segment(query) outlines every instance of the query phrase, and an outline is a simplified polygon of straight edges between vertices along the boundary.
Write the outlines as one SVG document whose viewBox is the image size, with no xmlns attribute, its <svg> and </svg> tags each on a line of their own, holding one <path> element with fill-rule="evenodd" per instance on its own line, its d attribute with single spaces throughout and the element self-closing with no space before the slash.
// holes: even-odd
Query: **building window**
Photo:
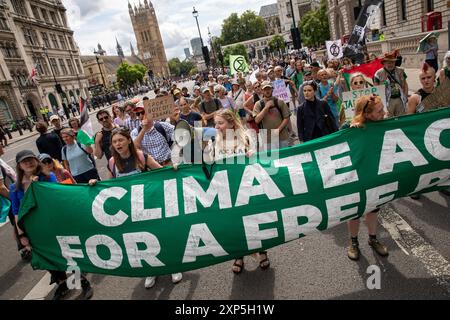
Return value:
<svg viewBox="0 0 450 320">
<path fill-rule="evenodd" d="M 48 34 L 44 32 L 41 32 L 42 39 L 44 43 L 44 45 L 46 48 L 50 48 L 51 47 L 50 44 L 48 36 Z"/>
<path fill-rule="evenodd" d="M 34 18 L 38 20 L 41 20 L 38 9 L 36 6 L 31 6 L 31 7 L 33 14 Z"/>
<path fill-rule="evenodd" d="M 286 2 L 287 14 L 287 16 L 288 18 L 292 18 L 292 12 L 290 4 L 290 2 Z"/>
<path fill-rule="evenodd" d="M 93 70 L 90 66 L 89 68 L 89 71 L 91 75 L 93 74 Z"/>
<path fill-rule="evenodd" d="M 60 12 L 61 17 L 62 21 L 64 27 L 67 27 L 67 23 L 64 12 Z"/>
<path fill-rule="evenodd" d="M 68 42 L 71 50 L 74 50 L 74 47 L 72 37 L 68 36 Z"/>
<path fill-rule="evenodd" d="M 37 57 L 35 57 L 34 60 L 35 64 L 38 74 L 39 75 L 43 75 L 44 73 L 43 66 L 42 68 L 41 58 Z"/>
<path fill-rule="evenodd" d="M 75 63 L 78 71 L 78 74 L 82 74 L 82 71 L 80 61 L 77 59 L 75 59 Z"/>
<path fill-rule="evenodd" d="M 6 18 L 5 18 L 3 13 L 0 12 L 0 30 L 10 30 L 6 21 Z"/>
<path fill-rule="evenodd" d="M 24 37 L 27 44 L 30 45 L 39 45 L 39 43 L 37 40 L 36 33 L 35 31 L 28 28 L 23 28 Z"/>
<path fill-rule="evenodd" d="M 406 21 L 407 19 L 406 4 L 406 0 L 400 0 L 400 20 L 402 21 Z"/>
<path fill-rule="evenodd" d="M 50 15 L 52 23 L 56 25 L 57 25 L 59 24 L 59 20 L 58 22 L 55 12 L 51 11 L 50 11 Z"/>
<path fill-rule="evenodd" d="M 386 17 L 385 4 L 383 0 L 380 10 L 381 8 L 381 24 L 382 26 L 386 26 Z"/>
<path fill-rule="evenodd" d="M 426 7 L 427 13 L 430 12 L 434 11 L 434 0 L 426 0 Z"/>
<path fill-rule="evenodd" d="M 58 68 L 57 63 L 55 58 L 50 58 L 50 62 L 51 68 L 56 75 L 59 75 L 60 73 L 59 69 Z"/>
<path fill-rule="evenodd" d="M 21 0 L 11 0 L 12 5 L 14 10 L 17 14 L 24 15 L 25 15 L 26 17 L 27 13 L 25 6 L 25 1 Z"/>
<path fill-rule="evenodd" d="M 59 45 L 55 34 L 51 34 L 50 37 L 51 35 L 51 39 L 53 44 L 53 48 L 55 48 L 59 49 Z"/>
<path fill-rule="evenodd" d="M 42 17 L 45 22 L 49 22 L 49 20 L 47 12 L 45 9 L 41 9 Z"/>
<path fill-rule="evenodd" d="M 40 64 L 43 69 L 43 74 L 47 75 L 50 74 L 49 69 L 47 62 L 45 58 L 41 57 L 40 59 L 39 57 L 39 62 Z"/>
<path fill-rule="evenodd" d="M 67 44 L 65 39 L 63 35 L 59 35 L 59 41 L 61 45 L 62 49 L 67 50 Z"/>
<path fill-rule="evenodd" d="M 68 74 L 66 66 L 63 59 L 59 59 L 59 64 L 63 75 L 67 75 Z"/>
<path fill-rule="evenodd" d="M 70 73 L 71 74 L 75 74 L 75 71 L 73 65 L 72 60 L 68 59 L 66 59 L 67 65 L 69 69 Z"/>
</svg>

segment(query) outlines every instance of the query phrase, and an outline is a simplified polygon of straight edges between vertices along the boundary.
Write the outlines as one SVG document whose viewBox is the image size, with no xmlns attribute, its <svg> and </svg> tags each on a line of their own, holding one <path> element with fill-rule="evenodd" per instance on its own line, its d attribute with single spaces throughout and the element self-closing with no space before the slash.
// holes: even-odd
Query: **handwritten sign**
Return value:
<svg viewBox="0 0 450 320">
<path fill-rule="evenodd" d="M 342 107 L 344 108 L 346 119 L 347 121 L 351 120 L 354 116 L 355 112 L 355 103 L 358 98 L 362 96 L 373 94 L 380 96 L 382 102 L 385 110 L 387 113 L 387 106 L 385 90 L 386 90 L 384 85 L 378 86 L 345 92 L 342 93 Z"/>
<path fill-rule="evenodd" d="M 149 100 L 144 100 L 144 107 L 148 118 L 154 120 L 158 120 L 165 119 L 169 117 L 173 114 L 174 110 L 174 98 L 170 95 L 168 96 L 160 97 L 155 99 Z"/>
<path fill-rule="evenodd" d="M 286 85 L 284 80 L 280 79 L 279 79 L 272 82 L 273 88 L 273 96 L 278 98 L 288 103 L 290 102 L 290 96 L 291 98 L 290 92 L 287 86 Z"/>
</svg>

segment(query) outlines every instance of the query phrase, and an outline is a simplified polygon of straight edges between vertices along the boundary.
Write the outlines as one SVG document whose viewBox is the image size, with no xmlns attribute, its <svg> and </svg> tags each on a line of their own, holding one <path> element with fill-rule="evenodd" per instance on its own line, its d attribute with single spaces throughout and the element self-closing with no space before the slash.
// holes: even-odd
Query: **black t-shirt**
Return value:
<svg viewBox="0 0 450 320">
<path fill-rule="evenodd" d="M 62 144 L 60 139 L 57 135 L 56 133 L 52 132 L 50 133 L 41 134 L 41 135 L 36 141 L 36 145 L 40 153 L 44 153 L 49 154 L 52 158 L 57 159 L 60 161 L 62 160 L 62 156 L 61 151 L 63 145 Z"/>
<path fill-rule="evenodd" d="M 100 142 L 100 145 L 104 153 L 107 160 L 109 160 L 112 156 L 110 148 L 111 144 L 111 138 L 112 130 L 106 130 L 102 129 L 101 134 L 102 132 L 102 138 Z"/>
<path fill-rule="evenodd" d="M 202 120 L 202 116 L 198 113 L 194 112 L 191 112 L 187 115 L 183 115 L 185 114 L 180 113 L 180 119 L 182 119 L 186 121 L 192 126 L 196 125 L 195 124 L 195 121 L 200 121 Z"/>
<path fill-rule="evenodd" d="M 62 138 L 61 137 L 60 132 L 64 129 L 69 127 L 63 126 L 59 129 L 56 129 L 56 127 L 53 131 L 59 138 L 63 146 L 66 145 Z"/>
</svg>

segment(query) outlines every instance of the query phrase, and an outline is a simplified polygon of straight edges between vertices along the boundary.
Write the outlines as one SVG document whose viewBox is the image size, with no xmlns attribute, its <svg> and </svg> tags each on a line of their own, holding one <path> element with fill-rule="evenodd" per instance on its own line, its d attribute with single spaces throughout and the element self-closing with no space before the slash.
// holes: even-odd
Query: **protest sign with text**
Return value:
<svg viewBox="0 0 450 320">
<path fill-rule="evenodd" d="M 381 86 L 376 86 L 358 90 L 354 90 L 342 93 L 342 107 L 344 108 L 346 120 L 349 121 L 354 117 L 355 111 L 355 103 L 358 98 L 365 95 L 375 94 L 380 96 L 382 102 L 385 110 L 387 113 L 387 106 L 385 90 L 385 85 Z"/>
<path fill-rule="evenodd" d="M 143 101 L 146 114 L 149 119 L 156 120 L 166 119 L 172 115 L 174 110 L 174 101 L 173 96 L 169 95 L 150 100 L 145 100 Z"/>
<path fill-rule="evenodd" d="M 278 79 L 272 82 L 273 88 L 273 96 L 278 98 L 282 100 L 287 103 L 291 102 L 290 101 L 291 95 L 289 89 L 286 85 L 284 80 L 282 79 Z"/>
</svg>

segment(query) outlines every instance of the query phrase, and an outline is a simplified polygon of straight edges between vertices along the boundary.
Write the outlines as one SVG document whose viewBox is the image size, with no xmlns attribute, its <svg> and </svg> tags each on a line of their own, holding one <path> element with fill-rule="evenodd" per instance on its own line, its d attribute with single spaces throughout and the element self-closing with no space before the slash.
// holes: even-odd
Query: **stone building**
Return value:
<svg viewBox="0 0 450 320">
<path fill-rule="evenodd" d="M 144 0 L 144 4 L 140 3 L 138 7 L 134 6 L 134 9 L 128 2 L 129 12 L 135 35 L 137 41 L 138 53 L 139 56 L 149 70 L 153 71 L 154 75 L 158 77 L 166 77 L 170 75 L 167 59 L 155 11 L 151 2 L 149 4 L 148 0 Z"/>
<path fill-rule="evenodd" d="M 290 34 L 290 30 L 293 26 L 293 22 L 292 15 L 294 15 L 296 26 L 298 26 L 301 19 L 307 12 L 311 10 L 316 9 L 320 6 L 320 0 L 282 0 L 277 0 L 277 4 L 279 17 L 281 26 L 281 32 L 284 34 Z M 291 7 L 291 1 L 292 1 L 292 10 Z"/>
<path fill-rule="evenodd" d="M 5 123 L 28 116 L 40 117 L 40 109 L 45 107 L 55 113 L 58 107 L 65 107 L 73 101 L 79 101 L 80 96 L 88 98 L 88 84 L 83 72 L 79 55 L 79 50 L 73 38 L 73 32 L 67 24 L 66 10 L 60 0 L 0 0 L 0 122 Z M 60 88 L 58 93 L 56 87 Z"/>
<path fill-rule="evenodd" d="M 259 16 L 263 18 L 265 22 L 267 35 L 273 35 L 281 33 L 281 29 L 280 16 L 279 18 L 277 3 L 276 3 L 268 5 L 264 6 L 263 5 L 260 9 Z"/>
<path fill-rule="evenodd" d="M 368 41 L 367 45 L 369 53 L 373 53 L 377 55 L 396 49 L 400 49 L 400 53 L 404 58 L 404 66 L 414 68 L 420 65 L 424 58 L 424 54 L 417 54 L 416 51 L 419 41 L 430 31 L 422 23 L 423 17 L 428 14 L 436 13 L 441 16 L 441 28 L 435 31 L 440 34 L 439 41 L 439 64 L 440 66 L 442 57 L 448 49 L 448 29 L 447 24 L 450 17 L 450 5 L 444 0 L 385 0 L 377 14 L 367 33 Z M 364 2 L 361 0 L 327 0 L 330 33 L 333 40 L 337 39 L 344 38 L 351 34 L 354 25 L 359 13 L 359 8 Z M 378 42 L 380 33 L 384 35 L 385 40 Z"/>
</svg>

